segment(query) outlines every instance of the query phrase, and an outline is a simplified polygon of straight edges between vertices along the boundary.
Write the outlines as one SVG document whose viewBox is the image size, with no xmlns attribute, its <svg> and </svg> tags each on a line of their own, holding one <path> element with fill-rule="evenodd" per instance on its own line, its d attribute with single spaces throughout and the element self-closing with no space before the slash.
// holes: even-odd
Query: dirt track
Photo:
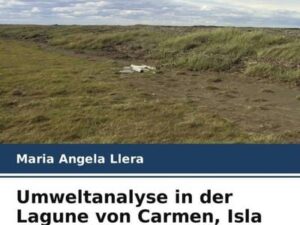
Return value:
<svg viewBox="0 0 300 225">
<path fill-rule="evenodd" d="M 142 76 L 129 76 L 125 78 L 135 87 L 142 89 L 154 98 L 158 99 L 171 99 L 175 101 L 183 101 L 191 103 L 199 110 L 209 111 L 212 113 L 217 114 L 233 122 L 244 130 L 252 132 L 267 133 L 298 132 L 300 132 L 300 100 L 296 98 L 300 93 L 299 87 L 290 87 L 286 84 L 276 83 L 272 83 L 269 81 L 248 77 L 238 74 L 220 74 L 200 72 L 169 72 L 165 74 L 161 74 L 150 79 L 146 79 Z"/>
<path fill-rule="evenodd" d="M 120 77 L 125 81 L 129 82 L 131 87 L 141 89 L 154 99 L 178 102 L 187 102 L 192 104 L 198 109 L 215 114 L 227 119 L 245 131 L 257 133 L 274 134 L 281 134 L 287 132 L 300 135 L 300 87 L 291 85 L 286 83 L 250 77 L 238 72 L 230 73 L 201 72 L 181 71 L 176 70 L 168 71 L 163 70 L 158 74 L 150 77 L 142 74 L 121 75 Z M 160 62 L 144 61 L 143 59 L 127 60 L 121 59 L 115 55 L 108 54 L 108 57 L 116 60 L 116 64 L 120 67 L 134 63 L 154 65 Z M 92 61 L 97 61 L 106 56 L 100 55 L 75 53 L 71 51 L 61 51 L 62 53 L 76 57 L 81 57 L 86 58 Z M 49 49 L 49 47 L 41 46 L 44 48 Z"/>
</svg>

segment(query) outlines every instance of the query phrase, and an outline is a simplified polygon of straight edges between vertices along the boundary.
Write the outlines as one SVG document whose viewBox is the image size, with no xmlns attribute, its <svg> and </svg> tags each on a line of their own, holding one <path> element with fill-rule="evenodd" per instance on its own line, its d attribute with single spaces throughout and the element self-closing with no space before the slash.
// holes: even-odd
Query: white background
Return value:
<svg viewBox="0 0 300 225">
<path fill-rule="evenodd" d="M 90 222 L 86 224 L 97 224 L 95 212 L 130 212 L 132 215 L 132 224 L 143 224 L 138 222 L 137 215 L 138 211 L 145 208 L 152 211 L 169 212 L 199 212 L 212 211 L 221 220 L 220 224 L 228 224 L 227 219 L 227 215 L 228 209 L 233 209 L 237 211 L 243 211 L 247 208 L 262 213 L 263 225 L 300 225 L 300 179 L 291 178 L 20 178 L 1 178 L 0 181 L 1 190 L 0 195 L 0 225 L 17 225 L 17 209 L 22 209 L 25 217 L 27 212 L 85 212 L 89 213 Z M 66 204 L 62 205 L 22 205 L 17 202 L 17 190 L 25 190 L 27 189 L 32 192 L 53 193 L 64 193 L 76 192 L 80 189 L 103 193 L 108 192 L 128 192 L 129 188 L 139 193 L 146 192 L 153 192 L 157 193 L 164 192 L 168 194 L 169 198 L 167 205 L 144 205 L 138 209 L 133 205 L 89 205 L 85 204 L 79 205 L 70 205 Z M 230 204 L 219 204 L 204 205 L 199 203 L 198 198 L 199 194 L 204 192 L 210 188 L 213 192 L 230 193 L 234 194 Z M 194 204 L 190 205 L 178 205 L 174 204 L 174 194 L 176 189 L 179 189 L 183 192 L 191 192 L 194 196 Z"/>
</svg>

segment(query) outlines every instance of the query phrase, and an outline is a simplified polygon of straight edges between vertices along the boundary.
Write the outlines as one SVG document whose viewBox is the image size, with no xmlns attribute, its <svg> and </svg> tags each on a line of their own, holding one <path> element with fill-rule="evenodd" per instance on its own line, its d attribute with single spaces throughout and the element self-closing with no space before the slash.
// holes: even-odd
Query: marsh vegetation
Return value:
<svg viewBox="0 0 300 225">
<path fill-rule="evenodd" d="M 162 27 L 140 26 L 124 27 L 102 26 L 17 26 L 1 25 L 0 30 L 0 142 L 5 143 L 241 143 L 248 143 L 300 142 L 300 107 L 299 103 L 300 67 L 300 31 L 296 29 L 262 29 L 240 28 L 188 27 Z M 157 67 L 156 75 L 151 73 L 123 75 L 118 73 L 120 69 L 132 63 L 141 63 Z"/>
</svg>

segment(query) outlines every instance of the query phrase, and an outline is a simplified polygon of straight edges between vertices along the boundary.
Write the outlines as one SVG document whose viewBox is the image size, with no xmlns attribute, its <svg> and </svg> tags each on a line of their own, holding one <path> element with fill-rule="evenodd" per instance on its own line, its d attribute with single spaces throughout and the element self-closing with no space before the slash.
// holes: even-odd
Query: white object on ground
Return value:
<svg viewBox="0 0 300 225">
<path fill-rule="evenodd" d="M 149 66 L 145 65 L 137 66 L 139 65 L 130 65 L 132 66 L 127 66 L 123 68 L 124 69 L 119 72 L 122 73 L 127 73 L 127 74 L 136 72 L 141 73 L 151 71 L 153 71 L 157 69 L 154 67 Z"/>
<path fill-rule="evenodd" d="M 155 70 L 155 68 L 150 66 L 144 65 L 139 66 L 137 65 L 132 65 L 130 66 L 133 71 L 141 73 L 153 70 Z"/>
</svg>

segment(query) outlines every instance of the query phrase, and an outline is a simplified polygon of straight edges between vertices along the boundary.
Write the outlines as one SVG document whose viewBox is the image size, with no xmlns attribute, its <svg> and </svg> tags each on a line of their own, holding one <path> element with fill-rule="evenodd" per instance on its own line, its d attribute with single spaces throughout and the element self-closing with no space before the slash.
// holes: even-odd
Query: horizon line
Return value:
<svg viewBox="0 0 300 225">
<path fill-rule="evenodd" d="M 300 25 L 299 27 L 279 26 L 245 26 L 225 25 L 188 25 L 160 24 L 162 25 L 156 24 L 75 24 L 77 23 L 71 24 L 60 24 L 56 23 L 52 24 L 27 23 L 1 23 L 0 21 L 0 26 L 105 26 L 126 27 L 142 26 L 161 27 L 194 27 L 215 28 L 245 28 L 272 29 L 300 29 Z"/>
</svg>

